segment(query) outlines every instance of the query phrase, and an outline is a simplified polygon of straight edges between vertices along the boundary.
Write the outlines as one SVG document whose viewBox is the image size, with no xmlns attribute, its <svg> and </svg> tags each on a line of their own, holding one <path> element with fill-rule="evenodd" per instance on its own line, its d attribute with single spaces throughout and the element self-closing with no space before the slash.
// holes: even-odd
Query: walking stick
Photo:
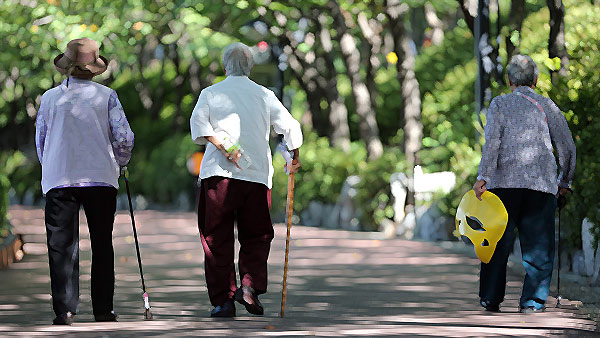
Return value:
<svg viewBox="0 0 600 338">
<path fill-rule="evenodd" d="M 565 206 L 567 202 L 567 196 L 559 194 L 557 201 L 558 211 L 558 260 L 557 283 L 557 302 L 556 307 L 559 308 L 561 304 L 562 297 L 560 291 L 560 279 L 561 257 L 561 245 L 560 241 L 561 237 L 560 238 L 561 232 L 561 211 Z M 573 193 L 573 189 L 567 188 L 568 192 Z"/>
<path fill-rule="evenodd" d="M 152 314 L 150 310 L 149 298 L 146 290 L 144 278 L 143 273 L 142 264 L 137 234 L 134 217 L 133 210 L 132 202 L 129 185 L 128 178 L 128 171 L 126 167 L 124 169 L 124 179 L 125 181 L 127 194 L 130 213 L 135 243 L 138 263 L 141 279 L 143 293 L 144 307 L 145 308 L 144 317 L 146 320 L 150 320 L 153 318 Z"/>
<path fill-rule="evenodd" d="M 292 229 L 292 216 L 294 213 L 294 190 L 295 184 L 294 177 L 294 173 L 288 173 L 288 192 L 287 201 L 285 209 L 287 218 L 287 235 L 285 241 L 285 263 L 283 267 L 283 289 L 281 292 L 281 317 L 282 319 L 285 311 L 285 298 L 287 294 L 287 268 L 288 258 L 290 251 L 290 232 Z M 279 144 L 279 150 L 288 165 L 292 165 L 293 156 L 287 151 L 287 146 L 284 141 Z"/>
<path fill-rule="evenodd" d="M 290 233 L 292 225 L 293 206 L 294 198 L 294 192 L 295 184 L 294 173 L 290 173 L 288 179 L 287 202 L 286 208 L 287 222 L 287 234 L 286 239 L 285 260 L 284 267 L 283 284 L 282 295 L 281 310 L 280 317 L 283 318 L 284 316 L 286 298 L 287 288 L 287 281 L 288 261 L 289 251 Z"/>
<path fill-rule="evenodd" d="M 559 202 L 558 211 L 558 261 L 557 282 L 557 301 L 556 308 L 560 308 L 561 304 L 562 297 L 560 291 L 560 280 L 561 258 L 561 249 L 560 238 L 561 232 L 560 234 L 561 228 L 561 211 L 562 207 Z M 561 196 L 560 198 L 559 196 L 559 201 L 560 201 Z"/>
</svg>

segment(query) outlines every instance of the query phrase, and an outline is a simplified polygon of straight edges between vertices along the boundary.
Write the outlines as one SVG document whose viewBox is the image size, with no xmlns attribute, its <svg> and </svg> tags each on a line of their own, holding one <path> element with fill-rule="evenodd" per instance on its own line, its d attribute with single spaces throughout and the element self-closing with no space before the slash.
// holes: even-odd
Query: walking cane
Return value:
<svg viewBox="0 0 600 338">
<path fill-rule="evenodd" d="M 130 213 L 135 243 L 138 263 L 141 279 L 143 294 L 144 306 L 145 310 L 144 315 L 145 320 L 150 320 L 153 318 L 152 314 L 150 310 L 149 298 L 146 290 L 144 278 L 143 273 L 142 264 L 137 234 L 134 217 L 133 210 L 132 202 L 129 185 L 128 178 L 128 171 L 126 167 L 122 169 L 124 172 L 124 179 L 125 181 L 127 194 Z"/>
<path fill-rule="evenodd" d="M 283 318 L 284 316 L 285 307 L 287 291 L 287 277 L 288 265 L 289 249 L 290 235 L 292 224 L 293 206 L 294 198 L 295 180 L 294 173 L 288 173 L 288 184 L 286 209 L 287 225 L 286 245 L 283 281 L 282 297 L 280 317 Z M 289 166 L 292 162 L 292 157 L 290 153 L 286 150 L 287 146 L 283 143 L 280 143 L 279 149 L 282 155 L 286 161 Z"/>
<path fill-rule="evenodd" d="M 280 317 L 283 318 L 284 316 L 285 307 L 287 290 L 287 279 L 288 263 L 289 249 L 290 235 L 292 224 L 293 207 L 294 197 L 295 179 L 293 173 L 290 173 L 288 179 L 287 204 L 286 206 L 287 224 L 286 244 L 283 283 L 281 309 Z"/>
<path fill-rule="evenodd" d="M 556 300 L 557 298 L 556 308 L 559 308 L 561 306 L 561 302 L 562 298 L 560 291 L 560 280 L 561 258 L 561 246 L 560 242 L 561 220 L 561 210 L 562 208 L 559 204 L 558 211 L 558 259 L 557 280 L 557 295 Z M 560 202 L 560 198 L 559 196 L 559 200 Z"/>
<path fill-rule="evenodd" d="M 559 195 L 557 202 L 558 210 L 558 245 L 557 243 L 558 249 L 558 260 L 557 283 L 557 298 L 556 296 L 557 301 L 556 308 L 560 308 L 562 297 L 560 291 L 560 280 L 561 258 L 561 245 L 560 241 L 561 237 L 561 211 L 567 203 L 566 195 Z M 570 193 L 573 190 L 568 189 Z"/>
</svg>

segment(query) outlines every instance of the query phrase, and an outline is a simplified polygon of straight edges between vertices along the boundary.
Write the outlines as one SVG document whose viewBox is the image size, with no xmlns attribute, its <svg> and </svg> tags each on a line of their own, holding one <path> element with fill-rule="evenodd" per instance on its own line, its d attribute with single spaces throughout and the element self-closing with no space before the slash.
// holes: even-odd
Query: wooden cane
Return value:
<svg viewBox="0 0 600 338">
<path fill-rule="evenodd" d="M 294 173 L 290 173 L 288 179 L 287 203 L 286 207 L 287 225 L 286 247 L 285 252 L 285 261 L 284 265 L 283 286 L 282 295 L 281 310 L 280 317 L 283 318 L 284 316 L 287 288 L 287 279 L 288 263 L 289 249 L 290 235 L 292 224 L 293 207 L 294 197 L 294 192 L 295 184 Z"/>
</svg>

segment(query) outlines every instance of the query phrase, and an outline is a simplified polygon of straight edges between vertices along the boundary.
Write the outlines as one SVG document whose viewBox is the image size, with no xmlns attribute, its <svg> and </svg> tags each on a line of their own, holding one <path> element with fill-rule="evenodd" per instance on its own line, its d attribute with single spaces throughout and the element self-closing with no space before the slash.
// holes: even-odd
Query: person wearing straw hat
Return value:
<svg viewBox="0 0 600 338">
<path fill-rule="evenodd" d="M 555 213 L 558 195 L 564 196 L 570 188 L 575 168 L 576 149 L 566 120 L 554 101 L 535 92 L 539 71 L 531 57 L 524 55 L 514 55 L 507 68 L 508 77 L 512 92 L 495 98 L 490 104 L 485 129 L 485 142 L 479 167 L 478 181 L 472 187 L 478 199 L 488 189 L 499 197 L 506 208 L 508 215 L 507 227 L 489 263 L 481 263 L 479 301 L 487 311 L 498 312 L 505 295 L 507 262 L 515 236 L 515 229 L 518 229 L 523 263 L 526 273 L 518 310 L 523 313 L 539 312 L 544 310 L 553 271 L 555 235 Z M 555 148 L 557 157 L 553 152 Z"/>
<path fill-rule="evenodd" d="M 253 56 L 249 47 L 241 43 L 233 43 L 225 48 L 221 59 L 227 78 L 221 82 L 206 88 L 202 91 L 190 119 L 191 135 L 194 142 L 202 145 L 208 143 L 199 174 L 200 186 L 198 209 L 198 221 L 201 240 L 205 255 L 205 274 L 210 301 L 214 308 L 211 312 L 211 317 L 235 317 L 234 299 L 243 305 L 249 313 L 261 315 L 265 312 L 257 296 L 265 293 L 267 288 L 267 261 L 274 232 L 269 212 L 268 191 L 272 185 L 273 169 L 269 144 L 270 128 L 283 135 L 289 150 L 294 151 L 294 159 L 287 170 L 294 172 L 300 167 L 299 150 L 303 140 L 300 124 L 291 115 L 271 90 L 257 84 L 248 78 L 253 64 Z M 239 262 L 240 288 L 237 287 L 234 259 L 234 222 L 237 222 L 238 240 L 240 244 Z"/>
<path fill-rule="evenodd" d="M 92 249 L 91 292 L 93 312 L 96 321 L 116 321 L 117 317 L 113 310 L 114 278 L 114 256 L 112 238 L 120 166 L 126 165 L 130 158 L 135 139 L 115 91 L 90 80 L 108 69 L 108 60 L 99 54 L 99 47 L 96 41 L 86 38 L 69 41 L 65 52 L 54 59 L 54 67 L 67 78 L 60 85 L 45 92 L 42 97 L 36 120 L 36 144 L 38 157 L 42 166 L 42 190 L 46 197 L 45 217 L 53 307 L 56 317 L 52 323 L 56 325 L 70 325 L 78 309 L 79 287 L 79 210 L 82 205 L 87 219 Z"/>
</svg>

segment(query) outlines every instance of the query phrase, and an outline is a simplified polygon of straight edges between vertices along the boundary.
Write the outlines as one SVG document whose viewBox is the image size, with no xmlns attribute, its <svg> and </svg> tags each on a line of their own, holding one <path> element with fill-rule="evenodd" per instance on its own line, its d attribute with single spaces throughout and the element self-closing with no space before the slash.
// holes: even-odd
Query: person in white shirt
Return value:
<svg viewBox="0 0 600 338">
<path fill-rule="evenodd" d="M 205 273 L 210 301 L 215 308 L 211 311 L 211 317 L 235 317 L 234 299 L 243 305 L 252 314 L 262 315 L 264 311 L 257 295 L 265 293 L 267 288 L 267 260 L 274 233 L 268 207 L 268 191 L 272 186 L 273 168 L 269 143 L 270 127 L 283 136 L 293 156 L 293 161 L 287 169 L 293 173 L 300 167 L 299 149 L 303 141 L 300 125 L 280 102 L 272 91 L 248 79 L 253 65 L 253 57 L 250 48 L 241 43 L 233 43 L 225 48 L 222 57 L 223 66 L 227 76 L 225 80 L 202 90 L 190 120 L 191 136 L 194 142 L 201 145 L 207 144 L 199 175 L 200 187 L 198 210 L 199 231 L 205 255 Z M 238 289 L 234 264 L 234 221 L 238 228 L 240 286 Z"/>
</svg>

